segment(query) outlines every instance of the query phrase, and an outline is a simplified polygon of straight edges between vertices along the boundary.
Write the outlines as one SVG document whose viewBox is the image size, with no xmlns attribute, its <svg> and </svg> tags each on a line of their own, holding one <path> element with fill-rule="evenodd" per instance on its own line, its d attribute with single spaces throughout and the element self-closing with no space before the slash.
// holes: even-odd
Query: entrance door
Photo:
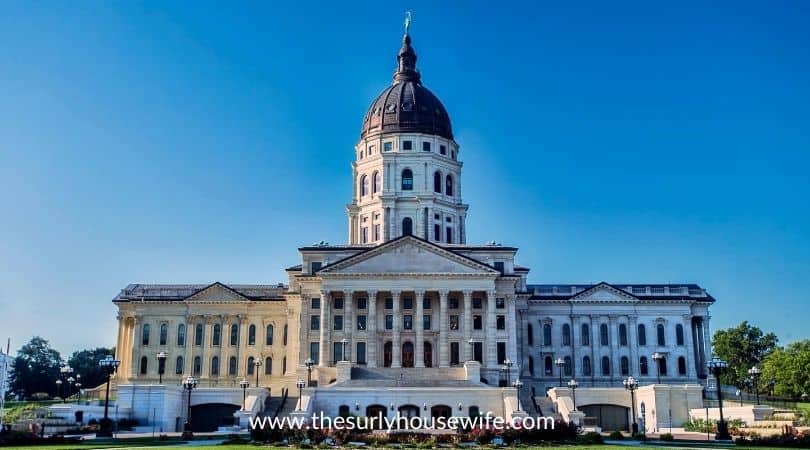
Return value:
<svg viewBox="0 0 810 450">
<path fill-rule="evenodd" d="M 414 366 L 414 346 L 412 342 L 404 342 L 402 348 L 402 367 L 409 368 Z"/>
<path fill-rule="evenodd" d="M 384 343 L 384 367 L 391 367 L 392 363 L 392 343 L 393 342 L 389 341 Z"/>
<path fill-rule="evenodd" d="M 209 432 L 216 431 L 219 426 L 231 426 L 235 423 L 233 415 L 240 407 L 236 405 L 226 404 L 203 404 L 197 405 L 191 407 L 191 417 L 192 431 L 197 432 Z"/>
<path fill-rule="evenodd" d="M 606 405 L 588 405 L 578 407 L 587 415 L 585 416 L 595 418 L 597 423 L 603 430 L 608 431 L 620 430 L 629 431 L 629 408 L 616 405 Z"/>
<path fill-rule="evenodd" d="M 427 369 L 427 367 L 432 367 L 432 359 L 433 355 L 432 350 L 432 344 L 429 342 L 425 341 L 424 344 L 424 365 Z"/>
<path fill-rule="evenodd" d="M 439 417 L 448 418 L 452 416 L 452 411 L 450 407 L 446 405 L 436 405 L 431 407 L 431 417 L 435 419 Z"/>
</svg>

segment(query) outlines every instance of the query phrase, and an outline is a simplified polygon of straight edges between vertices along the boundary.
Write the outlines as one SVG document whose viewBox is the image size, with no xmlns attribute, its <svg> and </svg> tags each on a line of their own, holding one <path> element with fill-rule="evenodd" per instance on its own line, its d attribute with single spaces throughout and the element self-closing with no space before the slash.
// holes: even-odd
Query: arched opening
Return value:
<svg viewBox="0 0 810 450">
<path fill-rule="evenodd" d="M 646 328 L 644 324 L 639 324 L 638 327 L 638 345 L 642 346 L 646 346 Z"/>
<path fill-rule="evenodd" d="M 168 325 L 164 323 L 160 327 L 160 331 L 159 342 L 162 346 L 167 344 L 168 336 Z"/>
<path fill-rule="evenodd" d="M 213 327 L 212 344 L 213 346 L 217 346 L 221 345 L 221 328 L 220 324 L 215 324 Z"/>
<path fill-rule="evenodd" d="M 649 371 L 647 358 L 643 355 L 640 359 L 640 374 L 643 375 L 648 375 Z"/>
<path fill-rule="evenodd" d="M 535 375 L 534 362 L 534 360 L 532 356 L 529 356 L 528 367 L 530 375 L 533 376 Z"/>
<path fill-rule="evenodd" d="M 657 340 L 658 346 L 665 346 L 666 344 L 665 333 L 665 329 L 663 324 L 658 324 L 656 328 L 657 330 Z"/>
<path fill-rule="evenodd" d="M 350 409 L 348 405 L 340 405 L 338 415 L 341 417 L 345 418 L 349 416 L 350 414 Z"/>
<path fill-rule="evenodd" d="M 383 352 L 384 359 L 383 363 L 384 367 L 391 367 L 392 363 L 392 341 L 388 341 L 384 343 Z"/>
<path fill-rule="evenodd" d="M 272 324 L 268 324 L 266 328 L 266 345 L 271 346 L 269 345 L 273 345 L 274 328 Z"/>
<path fill-rule="evenodd" d="M 265 375 L 272 375 L 273 365 L 273 361 L 272 357 L 267 356 L 264 363 L 265 371 Z"/>
<path fill-rule="evenodd" d="M 586 376 L 592 376 L 592 373 L 591 360 L 589 356 L 584 356 L 583 359 L 583 375 Z"/>
<path fill-rule="evenodd" d="M 448 174 L 446 177 L 446 195 L 451 196 L 453 195 L 453 180 L 452 176 Z"/>
<path fill-rule="evenodd" d="M 402 191 L 409 191 L 413 190 L 413 172 L 409 169 L 405 169 L 402 171 L 401 186 Z"/>
<path fill-rule="evenodd" d="M 237 370 L 238 362 L 236 357 L 232 355 L 229 359 L 228 371 L 228 375 L 233 376 L 237 375 Z"/>
<path fill-rule="evenodd" d="M 407 405 L 403 405 L 398 408 L 399 416 L 409 418 L 414 417 L 420 417 L 420 409 L 417 405 L 408 404 Z"/>
<path fill-rule="evenodd" d="M 375 171 L 372 176 L 372 194 L 376 194 L 380 192 L 381 190 L 381 177 L 379 173 Z"/>
<path fill-rule="evenodd" d="M 367 176 L 366 175 L 362 175 L 360 181 L 360 196 L 364 198 L 367 194 L 368 196 L 369 188 L 369 180 Z"/>
<path fill-rule="evenodd" d="M 402 367 L 407 368 L 414 367 L 414 344 L 408 341 L 403 343 L 402 348 L 402 359 L 401 357 Z"/>
<path fill-rule="evenodd" d="M 143 356 L 140 361 L 140 365 L 139 372 L 142 376 L 143 375 L 147 374 L 148 364 L 148 358 L 145 356 Z"/>
<path fill-rule="evenodd" d="M 603 356 L 601 362 L 602 376 L 606 376 L 610 375 L 610 360 L 607 356 Z"/>
<path fill-rule="evenodd" d="M 620 360 L 620 365 L 621 375 L 625 376 L 629 375 L 630 370 L 629 367 L 629 361 L 628 357 L 624 356 L 622 356 Z"/>
<path fill-rule="evenodd" d="M 241 407 L 230 404 L 225 404 L 215 403 L 209 404 L 196 405 L 191 407 L 191 417 L 192 431 L 197 432 L 212 432 L 223 426 L 234 426 L 234 413 Z"/>
<path fill-rule="evenodd" d="M 237 324 L 232 324 L 230 328 L 230 345 L 233 346 L 237 346 L 238 344 L 238 340 L 239 328 Z"/>
<path fill-rule="evenodd" d="M 682 356 L 678 358 L 678 371 L 679 375 L 683 376 L 687 374 L 686 359 Z"/>
<path fill-rule="evenodd" d="M 380 429 L 386 426 L 383 418 L 387 417 L 387 409 L 385 406 L 377 404 L 366 406 L 366 417 L 373 420 L 371 420 L 369 425 L 374 427 L 376 429 Z"/>
<path fill-rule="evenodd" d="M 433 182 L 434 186 L 433 188 L 435 193 L 441 193 L 442 191 L 442 175 L 440 171 L 436 171 L 434 174 L 434 178 Z"/>
<path fill-rule="evenodd" d="M 249 326 L 248 333 L 248 345 L 255 345 L 256 339 L 256 327 L 253 323 Z"/>
<path fill-rule="evenodd" d="M 429 341 L 425 341 L 423 345 L 424 361 L 424 366 L 427 368 L 432 367 L 433 354 L 432 345 Z"/>
<path fill-rule="evenodd" d="M 184 361 L 182 356 L 178 356 L 176 359 L 175 372 L 175 374 L 182 375 L 182 374 L 184 370 Z"/>
<path fill-rule="evenodd" d="M 145 346 L 149 345 L 150 335 L 150 325 L 148 324 L 144 324 L 142 328 L 142 345 Z"/>
<path fill-rule="evenodd" d="M 413 231 L 413 223 L 411 218 L 409 217 L 405 217 L 402 222 L 402 234 L 403 236 L 412 235 Z"/>
<path fill-rule="evenodd" d="M 210 375 L 213 377 L 219 376 L 219 358 L 218 356 L 214 356 L 211 360 Z"/>
<path fill-rule="evenodd" d="M 444 405 L 435 405 L 430 408 L 431 417 L 435 419 L 440 417 L 445 418 L 450 418 L 452 415 L 452 410 L 450 406 Z"/>
</svg>

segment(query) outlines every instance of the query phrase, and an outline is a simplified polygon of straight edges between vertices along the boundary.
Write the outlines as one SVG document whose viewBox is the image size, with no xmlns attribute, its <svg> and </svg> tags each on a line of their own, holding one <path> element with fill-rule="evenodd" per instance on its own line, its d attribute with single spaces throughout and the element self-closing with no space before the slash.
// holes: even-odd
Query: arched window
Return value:
<svg viewBox="0 0 810 450">
<path fill-rule="evenodd" d="M 287 360 L 286 356 L 282 358 L 282 365 L 281 372 L 282 370 L 282 375 L 286 374 L 287 370 Z"/>
<path fill-rule="evenodd" d="M 434 174 L 433 184 L 434 184 L 433 188 L 435 193 L 441 193 L 442 191 L 442 176 L 441 172 L 437 171 Z"/>
<path fill-rule="evenodd" d="M 544 371 L 545 375 L 549 376 L 553 374 L 553 365 L 551 356 L 546 356 L 544 359 Z"/>
<path fill-rule="evenodd" d="M 638 345 L 642 346 L 646 346 L 646 328 L 644 324 L 639 324 L 638 327 Z"/>
<path fill-rule="evenodd" d="M 213 327 L 212 345 L 215 346 L 219 346 L 221 343 L 221 328 L 220 324 L 215 324 Z"/>
<path fill-rule="evenodd" d="M 405 169 L 402 171 L 401 188 L 404 191 L 409 191 L 413 190 L 413 172 L 409 169 Z"/>
<path fill-rule="evenodd" d="M 657 334 L 658 346 L 664 346 L 666 345 L 665 334 L 665 329 L 663 324 L 658 324 L 657 327 Z"/>
<path fill-rule="evenodd" d="M 572 361 L 570 356 L 565 356 L 564 359 L 563 371 L 565 376 L 571 376 L 573 367 L 572 366 Z"/>
<path fill-rule="evenodd" d="M 381 177 L 379 173 L 375 171 L 372 176 L 372 194 L 376 194 L 380 192 L 381 190 Z"/>
<path fill-rule="evenodd" d="M 412 219 L 409 217 L 405 217 L 402 222 L 402 234 L 403 236 L 412 235 L 413 231 L 413 226 Z"/>
<path fill-rule="evenodd" d="M 195 343 L 194 341 L 195 346 L 202 346 L 204 336 L 204 332 L 203 325 L 201 324 L 196 324 L 195 329 Z"/>
<path fill-rule="evenodd" d="M 218 376 L 219 374 L 219 357 L 215 356 L 213 356 L 211 361 L 211 365 L 210 372 L 211 376 Z"/>
<path fill-rule="evenodd" d="M 273 362 L 272 357 L 267 357 L 264 364 L 265 368 L 265 375 L 272 375 L 272 368 Z"/>
<path fill-rule="evenodd" d="M 185 344 L 186 332 L 186 328 L 184 324 L 180 324 L 178 325 L 177 338 L 177 345 L 180 346 L 184 346 Z"/>
<path fill-rule="evenodd" d="M 667 369 L 667 361 L 666 357 L 662 357 L 659 361 L 659 363 L 660 371 L 661 375 L 667 375 L 668 370 Z"/>
<path fill-rule="evenodd" d="M 589 346 L 590 344 L 590 334 L 589 325 L 587 324 L 582 324 L 581 329 L 581 337 L 582 345 L 585 346 Z"/>
<path fill-rule="evenodd" d="M 142 376 L 143 375 L 147 374 L 148 364 L 148 358 L 145 356 L 143 356 L 140 361 L 140 365 L 139 372 Z"/>
<path fill-rule="evenodd" d="M 340 405 L 339 408 L 339 416 L 345 418 L 349 416 L 350 414 L 350 409 L 348 405 Z"/>
<path fill-rule="evenodd" d="M 684 330 L 683 325 L 677 323 L 676 328 L 676 342 L 678 346 L 683 346 L 684 344 Z"/>
<path fill-rule="evenodd" d="M 236 357 L 232 355 L 229 359 L 228 371 L 228 375 L 233 376 L 237 375 L 237 368 L 238 362 Z"/>
<path fill-rule="evenodd" d="M 201 357 L 197 355 L 194 359 L 193 368 L 193 374 L 198 377 L 201 373 Z"/>
<path fill-rule="evenodd" d="M 563 324 L 562 332 L 562 345 L 565 346 L 570 346 L 571 344 L 571 330 L 569 324 Z"/>
<path fill-rule="evenodd" d="M 144 324 L 142 328 L 142 345 L 145 346 L 149 345 L 150 335 L 150 325 L 148 324 Z"/>
<path fill-rule="evenodd" d="M 288 333 L 288 326 L 286 323 L 283 328 L 283 340 L 282 345 L 286 346 L 287 345 Z"/>
<path fill-rule="evenodd" d="M 251 356 L 252 357 L 248 357 L 246 371 L 248 375 L 253 375 L 254 373 L 255 368 L 254 361 L 255 361 L 253 357 Z"/>
<path fill-rule="evenodd" d="M 601 362 L 602 376 L 606 376 L 610 375 L 610 360 L 607 356 L 603 356 Z"/>
<path fill-rule="evenodd" d="M 182 356 L 178 356 L 176 359 L 175 370 L 175 374 L 181 375 L 183 373 L 184 369 L 184 360 Z"/>
<path fill-rule="evenodd" d="M 583 375 L 586 376 L 592 376 L 592 373 L 591 360 L 589 356 L 585 356 L 584 358 L 583 356 Z"/>
<path fill-rule="evenodd" d="M 629 367 L 629 361 L 628 357 L 624 356 L 622 356 L 620 360 L 620 363 L 621 375 L 625 376 L 629 375 L 630 370 Z"/>
<path fill-rule="evenodd" d="M 237 324 L 232 324 L 230 328 L 230 345 L 232 346 L 236 346 L 238 345 L 238 341 L 239 327 Z"/>
<path fill-rule="evenodd" d="M 527 327 L 527 344 L 530 346 L 534 345 L 533 344 L 533 328 L 532 324 L 528 324 Z"/>
<path fill-rule="evenodd" d="M 272 324 L 266 326 L 266 345 L 273 345 L 273 338 L 274 328 Z"/>
<path fill-rule="evenodd" d="M 608 328 L 607 324 L 601 324 L 600 327 L 600 344 L 603 346 L 608 346 L 609 344 L 609 337 Z"/>
<path fill-rule="evenodd" d="M 534 376 L 534 371 L 535 373 L 534 366 L 534 361 L 533 357 L 529 356 L 528 366 L 529 368 L 529 372 L 531 376 Z"/>
<path fill-rule="evenodd" d="M 686 359 L 682 356 L 678 358 L 678 371 L 679 375 L 684 376 L 687 374 Z"/>
<path fill-rule="evenodd" d="M 622 346 L 626 346 L 628 345 L 627 330 L 627 326 L 623 323 L 619 325 L 619 335 L 620 345 Z"/>
<path fill-rule="evenodd" d="M 640 374 L 643 375 L 648 375 L 649 371 L 648 365 L 648 361 L 646 357 L 643 355 L 640 359 Z"/>
<path fill-rule="evenodd" d="M 362 175 L 360 181 L 360 195 L 361 197 L 365 197 L 369 192 L 369 180 L 367 175 Z"/>
<path fill-rule="evenodd" d="M 445 191 L 446 195 L 451 196 L 453 195 L 453 180 L 452 176 L 448 174 L 446 177 L 446 189 Z"/>
<path fill-rule="evenodd" d="M 248 345 L 255 345 L 256 339 L 256 327 L 253 323 L 249 326 L 248 337 Z"/>
<path fill-rule="evenodd" d="M 163 346 L 167 345 L 168 335 L 168 325 L 164 323 L 165 324 L 161 324 L 160 328 L 159 345 Z"/>
<path fill-rule="evenodd" d="M 543 327 L 543 345 L 546 346 L 551 346 L 552 344 L 552 329 L 550 324 L 544 324 Z"/>
</svg>

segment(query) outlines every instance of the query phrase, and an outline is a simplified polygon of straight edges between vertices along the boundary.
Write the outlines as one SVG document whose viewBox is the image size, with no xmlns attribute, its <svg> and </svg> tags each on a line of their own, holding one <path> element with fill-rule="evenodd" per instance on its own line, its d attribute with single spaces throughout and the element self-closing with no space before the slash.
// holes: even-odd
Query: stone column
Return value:
<svg viewBox="0 0 810 450">
<path fill-rule="evenodd" d="M 424 368 L 424 355 L 423 314 L 423 301 L 425 292 L 420 290 L 415 292 L 416 312 L 416 317 L 414 325 L 415 329 L 415 338 L 416 340 L 415 345 L 414 366 L 417 368 Z"/>
<path fill-rule="evenodd" d="M 329 365 L 330 358 L 329 357 L 330 352 L 329 327 L 330 296 L 328 291 L 321 291 L 320 313 L 319 336 L 319 366 L 325 367 Z"/>
<path fill-rule="evenodd" d="M 237 374 L 243 378 L 247 376 L 247 356 L 248 351 L 247 342 L 247 334 L 249 326 L 249 317 L 242 315 L 240 315 L 238 320 L 240 325 L 239 332 L 239 338 L 237 354 Z"/>
<path fill-rule="evenodd" d="M 692 378 L 696 378 L 698 374 L 696 370 L 694 355 L 694 351 L 692 335 L 691 315 L 686 313 L 683 317 L 683 323 L 684 345 L 686 349 L 687 373 L 687 377 Z"/>
<path fill-rule="evenodd" d="M 517 336 L 516 315 L 515 311 L 516 295 L 511 295 L 506 297 L 505 301 L 507 306 L 506 327 L 508 335 L 507 350 L 507 356 L 514 364 L 518 364 L 517 346 L 518 344 Z M 512 374 L 519 374 L 519 370 L 512 370 Z M 572 349 L 573 348 L 573 341 L 572 344 Z"/>
<path fill-rule="evenodd" d="M 703 324 L 703 343 L 705 350 L 705 362 L 707 365 L 713 356 L 711 344 L 711 336 L 709 322 L 710 318 L 709 314 L 703 317 L 702 326 Z"/>
<path fill-rule="evenodd" d="M 496 330 L 495 291 L 489 291 L 487 294 L 487 309 L 485 330 L 486 354 L 485 356 L 486 366 L 490 368 L 498 368 L 496 345 Z"/>
<path fill-rule="evenodd" d="M 186 334 L 184 354 L 184 361 L 183 373 L 189 375 L 193 375 L 193 348 L 196 316 L 188 316 L 186 322 Z"/>
<path fill-rule="evenodd" d="M 367 337 L 366 350 L 367 367 L 373 368 L 377 366 L 377 326 L 376 322 L 377 316 L 376 306 L 377 300 L 377 291 L 368 291 Z"/>
<path fill-rule="evenodd" d="M 528 311 L 520 310 L 520 325 L 522 334 L 522 338 L 520 342 L 519 347 L 521 354 L 521 367 L 520 373 L 522 377 L 527 377 L 531 376 L 529 369 L 529 360 L 533 346 L 528 346 L 528 330 L 529 318 Z M 535 368 L 535 374 L 536 372 L 536 366 Z"/>
<path fill-rule="evenodd" d="M 637 315 L 631 315 L 628 319 L 628 338 L 630 366 L 630 374 L 636 378 L 640 377 L 639 358 L 638 352 L 637 321 Z"/>
<path fill-rule="evenodd" d="M 353 306 L 353 291 L 349 290 L 343 291 L 344 301 L 344 308 L 343 331 L 346 341 L 346 345 L 344 351 L 347 353 L 342 357 L 347 361 L 352 361 L 353 349 Z"/>
<path fill-rule="evenodd" d="M 618 342 L 619 338 L 618 334 L 617 317 L 616 315 L 609 315 L 608 319 L 609 319 L 608 331 L 610 348 L 610 376 L 611 386 L 616 377 L 616 375 L 620 373 L 620 364 L 618 354 Z"/>
<path fill-rule="evenodd" d="M 203 355 L 201 359 L 201 368 L 200 379 L 208 379 L 210 376 L 210 359 L 212 355 L 213 345 L 213 326 L 216 318 L 212 316 L 206 316 L 205 320 L 203 346 Z"/>
<path fill-rule="evenodd" d="M 140 375 L 140 359 L 142 348 L 142 332 L 144 321 L 142 316 L 135 316 L 133 319 L 133 343 L 131 357 L 131 364 L 130 368 L 131 378 L 134 378 Z"/>
<path fill-rule="evenodd" d="M 448 336 L 449 332 L 448 315 L 448 299 L 449 291 L 443 290 L 439 291 L 440 303 L 440 315 L 439 320 L 440 324 L 439 347 L 439 367 L 442 368 L 449 367 L 449 349 Z"/>
<path fill-rule="evenodd" d="M 391 368 L 401 368 L 401 332 L 402 316 L 400 304 L 400 291 L 391 291 L 393 305 L 392 312 L 393 316 L 392 339 L 392 361 Z"/>
<path fill-rule="evenodd" d="M 469 343 L 472 336 L 472 330 L 473 326 L 472 321 L 472 299 L 473 291 L 469 290 L 465 290 L 463 293 L 463 318 L 462 325 L 464 342 L 461 343 L 460 347 L 462 348 L 463 356 L 463 362 L 469 361 L 473 359 L 472 349 Z"/>
</svg>

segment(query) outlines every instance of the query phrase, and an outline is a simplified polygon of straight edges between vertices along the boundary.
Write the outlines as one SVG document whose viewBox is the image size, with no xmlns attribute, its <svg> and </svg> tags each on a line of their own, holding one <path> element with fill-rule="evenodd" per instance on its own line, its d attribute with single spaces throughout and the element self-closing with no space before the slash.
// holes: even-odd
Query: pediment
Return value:
<svg viewBox="0 0 810 450">
<path fill-rule="evenodd" d="M 638 301 L 638 298 L 624 291 L 614 287 L 606 283 L 601 283 L 576 295 L 572 299 L 573 301 L 592 302 L 619 302 Z"/>
<path fill-rule="evenodd" d="M 185 301 L 194 302 L 238 302 L 249 301 L 249 299 L 233 289 L 219 282 L 216 282 L 196 292 L 185 299 Z"/>
<path fill-rule="evenodd" d="M 405 237 L 379 246 L 328 266 L 319 271 L 318 275 L 343 274 L 476 274 L 499 275 L 498 271 L 484 264 L 414 237 Z"/>
</svg>

